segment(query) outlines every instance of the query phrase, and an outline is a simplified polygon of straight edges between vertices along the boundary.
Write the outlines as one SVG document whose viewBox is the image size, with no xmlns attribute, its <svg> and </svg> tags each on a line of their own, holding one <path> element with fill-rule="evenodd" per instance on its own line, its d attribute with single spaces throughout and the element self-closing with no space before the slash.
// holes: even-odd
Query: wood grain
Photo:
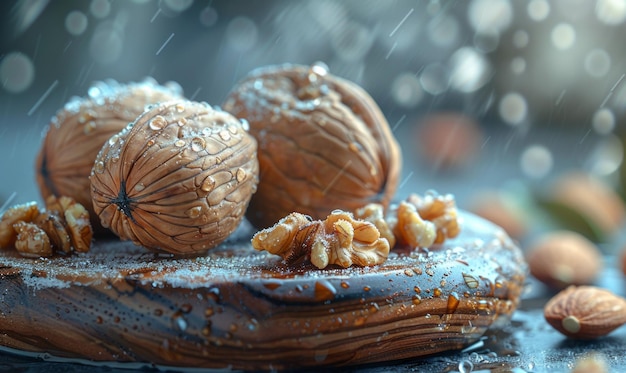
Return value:
<svg viewBox="0 0 626 373">
<path fill-rule="evenodd" d="M 472 215 L 462 212 L 463 228 L 460 236 L 430 250 L 395 250 L 385 264 L 378 267 L 318 270 L 307 264 L 289 269 L 277 257 L 253 251 L 249 245 L 250 230 L 240 229 L 238 235 L 202 257 L 178 259 L 160 256 L 126 242 L 113 241 L 97 242 L 89 253 L 64 257 L 34 260 L 22 258 L 9 251 L 0 253 L 0 287 L 3 293 L 0 303 L 0 345 L 25 351 L 45 352 L 55 356 L 99 361 L 146 362 L 165 366 L 252 369 L 288 368 L 351 365 L 415 358 L 464 347 L 476 341 L 487 329 L 507 320 L 517 306 L 526 273 L 526 265 L 520 250 L 499 228 Z"/>
</svg>

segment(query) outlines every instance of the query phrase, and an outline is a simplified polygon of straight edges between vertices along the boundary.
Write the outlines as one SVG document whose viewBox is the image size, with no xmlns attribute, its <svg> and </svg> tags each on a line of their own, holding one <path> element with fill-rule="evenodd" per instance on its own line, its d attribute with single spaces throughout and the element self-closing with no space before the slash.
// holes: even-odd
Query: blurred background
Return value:
<svg viewBox="0 0 626 373">
<path fill-rule="evenodd" d="M 270 64 L 326 62 L 331 73 L 355 81 L 367 90 L 379 104 L 403 149 L 404 165 L 398 198 L 430 189 L 456 195 L 460 207 L 477 210 L 477 206 L 494 205 L 496 196 L 504 195 L 504 212 L 517 218 L 515 211 L 526 210 L 565 172 L 578 171 L 598 178 L 614 192 L 621 194 L 622 134 L 626 129 L 626 0 L 527 0 L 415 1 L 393 0 L 300 1 L 102 0 L 19 0 L 0 3 L 0 201 L 19 203 L 40 198 L 35 182 L 34 162 L 44 131 L 52 116 L 73 96 L 85 96 L 90 85 L 98 80 L 138 81 L 150 76 L 160 82 L 177 81 L 188 98 L 220 105 L 233 85 L 253 68 Z"/>
</svg>

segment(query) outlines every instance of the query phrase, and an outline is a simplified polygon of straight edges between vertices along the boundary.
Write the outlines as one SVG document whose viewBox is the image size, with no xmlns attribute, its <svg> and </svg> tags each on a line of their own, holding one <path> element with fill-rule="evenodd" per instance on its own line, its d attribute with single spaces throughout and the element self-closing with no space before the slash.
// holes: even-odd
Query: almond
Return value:
<svg viewBox="0 0 626 373">
<path fill-rule="evenodd" d="M 535 278 L 554 289 L 561 290 L 570 285 L 589 285 L 596 279 L 602 268 L 602 254 L 599 248 L 592 242 L 577 232 L 564 230 L 546 233 L 531 245 L 527 253 L 527 259 L 531 273 Z"/>
<path fill-rule="evenodd" d="M 606 335 L 626 322 L 626 299 L 620 297 L 605 289 L 591 286 L 570 286 L 550 299 L 544 308 L 544 316 L 549 324 L 564 335 L 572 338 L 591 339 Z"/>
</svg>

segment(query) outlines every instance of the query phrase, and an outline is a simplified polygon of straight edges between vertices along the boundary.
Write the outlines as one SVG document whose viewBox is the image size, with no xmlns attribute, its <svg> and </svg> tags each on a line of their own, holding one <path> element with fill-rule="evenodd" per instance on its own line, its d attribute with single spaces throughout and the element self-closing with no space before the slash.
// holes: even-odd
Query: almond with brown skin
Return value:
<svg viewBox="0 0 626 373">
<path fill-rule="evenodd" d="M 581 339 L 591 339 L 603 336 L 626 323 L 626 299 L 620 297 L 605 289 L 591 286 L 570 286 L 553 297 L 544 307 L 544 316 L 548 323 L 567 337 Z"/>
</svg>

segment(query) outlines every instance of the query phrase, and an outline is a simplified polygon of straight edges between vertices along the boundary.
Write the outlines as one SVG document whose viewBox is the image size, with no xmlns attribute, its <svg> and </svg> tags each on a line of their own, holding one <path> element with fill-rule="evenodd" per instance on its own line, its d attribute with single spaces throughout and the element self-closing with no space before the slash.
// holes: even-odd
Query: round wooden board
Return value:
<svg viewBox="0 0 626 373">
<path fill-rule="evenodd" d="M 289 268 L 278 257 L 253 250 L 249 243 L 251 230 L 243 226 L 231 239 L 202 257 L 177 259 L 157 255 L 130 243 L 115 240 L 95 242 L 89 253 L 34 260 L 21 257 L 13 251 L 0 252 L 0 345 L 25 352 L 40 352 L 59 357 L 105 362 L 139 362 L 163 366 L 244 369 L 275 369 L 366 364 L 415 358 L 464 347 L 478 340 L 488 328 L 508 320 L 518 304 L 527 270 L 521 251 L 500 228 L 471 214 L 461 211 L 462 229 L 459 237 L 429 249 L 394 250 L 386 262 L 377 267 L 318 270 L 307 264 Z"/>
</svg>

